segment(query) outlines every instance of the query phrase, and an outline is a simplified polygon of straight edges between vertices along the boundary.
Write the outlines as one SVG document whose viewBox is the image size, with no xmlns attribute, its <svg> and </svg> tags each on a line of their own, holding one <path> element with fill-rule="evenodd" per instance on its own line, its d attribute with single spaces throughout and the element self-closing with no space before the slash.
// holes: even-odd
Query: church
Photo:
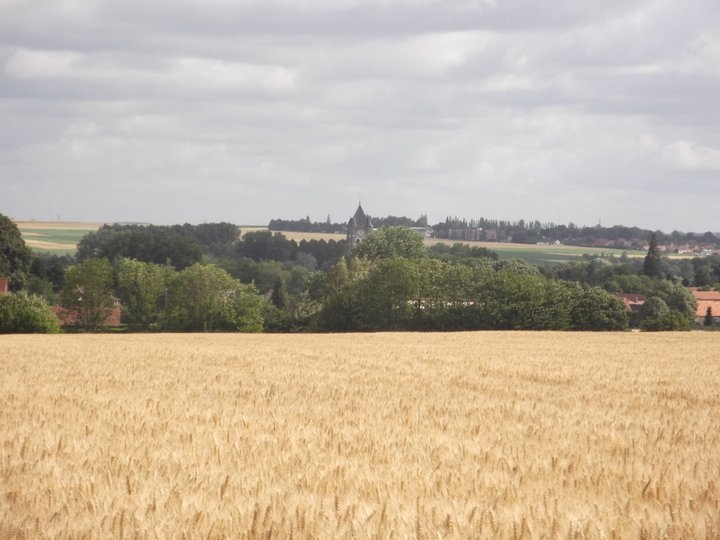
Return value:
<svg viewBox="0 0 720 540">
<path fill-rule="evenodd" d="M 350 219 L 347 225 L 347 255 L 350 255 L 354 246 L 362 241 L 365 237 L 368 234 L 374 230 L 370 217 L 366 215 L 359 202 L 356 212 Z"/>
</svg>

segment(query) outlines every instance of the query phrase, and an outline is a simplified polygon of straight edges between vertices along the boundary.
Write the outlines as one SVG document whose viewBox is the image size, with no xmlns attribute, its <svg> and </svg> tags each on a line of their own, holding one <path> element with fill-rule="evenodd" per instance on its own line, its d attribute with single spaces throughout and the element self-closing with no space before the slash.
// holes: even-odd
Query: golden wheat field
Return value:
<svg viewBox="0 0 720 540">
<path fill-rule="evenodd" d="M 0 538 L 59 539 L 329 538 L 656 539 L 720 538 L 720 333 L 614 334 L 476 332 L 452 334 L 283 335 L 77 335 L 0 337 Z"/>
</svg>

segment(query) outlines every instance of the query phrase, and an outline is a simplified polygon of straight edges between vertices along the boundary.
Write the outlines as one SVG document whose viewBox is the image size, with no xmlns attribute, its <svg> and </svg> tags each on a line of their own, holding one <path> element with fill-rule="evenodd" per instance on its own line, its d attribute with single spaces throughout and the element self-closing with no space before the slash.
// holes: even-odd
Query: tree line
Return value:
<svg viewBox="0 0 720 540">
<path fill-rule="evenodd" d="M 329 214 L 325 222 L 316 222 L 310 220 L 309 216 L 303 219 L 292 220 L 284 219 L 271 219 L 268 225 L 268 230 L 273 231 L 300 232 L 337 233 L 342 233 L 346 232 L 347 223 L 340 223 L 332 222 Z M 374 227 L 379 228 L 390 226 L 419 227 L 428 227 L 428 217 L 424 214 L 416 219 L 400 216 L 373 217 L 372 220 Z"/>
<path fill-rule="evenodd" d="M 122 307 L 122 320 L 126 331 L 216 331 L 319 332 L 338 331 L 520 329 L 588 330 L 623 330 L 630 324 L 649 330 L 688 329 L 694 322 L 695 302 L 685 285 L 711 287 L 720 283 L 720 257 L 672 261 L 657 252 L 657 238 L 650 239 L 651 249 L 645 258 L 590 258 L 538 267 L 518 260 L 501 260 L 488 249 L 461 243 L 424 246 L 422 239 L 406 226 L 387 226 L 373 232 L 346 257 L 345 241 L 316 240 L 296 242 L 279 233 L 265 230 L 242 233 L 236 225 L 226 223 L 170 226 L 107 225 L 80 240 L 76 257 L 32 253 L 25 245 L 14 223 L 0 218 L 0 275 L 10 275 L 13 294 L 0 300 L 0 331 L 28 328 L 57 331 L 50 317 L 32 319 L 48 305 L 58 305 L 75 314 L 76 327 L 92 331 L 99 329 L 115 304 Z M 649 298 L 643 312 L 630 317 L 617 292 L 644 294 Z M 25 310 L 26 316 L 9 316 Z"/>
<path fill-rule="evenodd" d="M 616 225 L 611 227 L 595 226 L 579 226 L 573 223 L 561 224 L 520 219 L 516 221 L 485 218 L 469 219 L 448 216 L 444 220 L 430 226 L 425 214 L 416 219 L 402 216 L 372 217 L 373 226 L 380 228 L 385 226 L 430 227 L 434 237 L 440 239 L 466 239 L 467 231 L 473 231 L 472 239 L 484 241 L 506 241 L 531 244 L 560 242 L 567 245 L 591 246 L 601 241 L 608 247 L 641 250 L 645 248 L 650 237 L 654 233 L 659 243 L 691 248 L 708 247 L 720 247 L 720 238 L 710 231 L 699 233 L 675 231 L 667 233 L 634 227 Z M 311 221 L 309 217 L 297 220 L 279 219 L 270 220 L 268 229 L 272 231 L 290 231 L 336 233 L 346 231 L 346 223 L 331 222 L 329 215 L 325 222 Z"/>
</svg>

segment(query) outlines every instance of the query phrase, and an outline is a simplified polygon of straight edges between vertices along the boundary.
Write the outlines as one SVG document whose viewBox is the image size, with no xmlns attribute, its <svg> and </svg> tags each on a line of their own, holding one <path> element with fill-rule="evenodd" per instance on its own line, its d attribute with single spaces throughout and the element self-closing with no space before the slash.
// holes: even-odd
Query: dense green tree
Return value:
<svg viewBox="0 0 720 540">
<path fill-rule="evenodd" d="M 249 258 L 244 257 L 231 261 L 227 261 L 222 264 L 223 268 L 235 278 L 244 283 L 252 283 L 263 294 L 272 290 L 273 286 L 278 278 L 282 279 L 286 285 L 288 293 L 292 295 L 298 294 L 305 290 L 308 277 L 310 273 L 306 268 L 296 265 L 291 262 L 280 262 L 272 260 L 255 261 Z"/>
<path fill-rule="evenodd" d="M 641 309 L 640 318 L 641 316 L 640 329 L 647 331 L 661 331 L 684 330 L 689 330 L 691 324 L 686 315 L 680 311 L 673 309 L 659 296 L 653 296 L 647 299 Z"/>
<path fill-rule="evenodd" d="M 369 260 L 352 257 L 347 262 L 343 256 L 326 274 L 313 281 L 310 289 L 311 297 L 321 303 L 321 307 L 313 321 L 313 327 L 322 331 L 358 331 L 361 327 L 361 320 L 364 315 L 365 305 L 362 298 L 361 285 L 367 277 L 370 267 Z"/>
<path fill-rule="evenodd" d="M 337 261 L 328 271 L 325 275 L 320 287 L 318 297 L 328 297 L 346 287 L 350 280 L 349 272 L 345 257 L 340 257 Z"/>
<path fill-rule="evenodd" d="M 231 257 L 235 249 L 235 245 L 239 239 L 240 234 L 240 230 L 238 226 L 227 222 L 221 222 L 217 223 L 205 223 L 194 225 L 186 223 L 182 225 L 175 225 L 171 227 L 171 230 L 191 239 L 195 241 L 199 246 L 203 254 L 207 255 L 215 259 Z"/>
<path fill-rule="evenodd" d="M 658 280 L 651 294 L 659 297 L 663 299 L 670 310 L 675 312 L 686 320 L 688 325 L 694 323 L 697 309 L 697 303 L 695 298 L 689 290 L 680 284 L 676 284 L 666 280 Z"/>
<path fill-rule="evenodd" d="M 670 312 L 670 309 L 665 301 L 661 298 L 657 296 L 653 296 L 646 299 L 640 311 L 640 328 L 647 331 L 656 331 L 665 329 L 664 320 Z"/>
<path fill-rule="evenodd" d="M 370 232 L 364 240 L 355 246 L 352 253 L 355 256 L 373 261 L 386 258 L 399 257 L 410 259 L 417 259 L 427 256 L 422 238 L 411 229 L 400 226 L 389 226 Z"/>
<path fill-rule="evenodd" d="M 519 259 L 504 259 L 493 263 L 493 268 L 497 271 L 507 270 L 519 275 L 529 275 L 531 276 L 540 275 L 540 272 L 537 266 L 531 264 Z"/>
<path fill-rule="evenodd" d="M 658 246 L 657 233 L 652 233 L 647 254 L 644 260 L 643 269 L 644 274 L 652 278 L 658 278 L 662 277 L 662 265 L 660 252 Z"/>
<path fill-rule="evenodd" d="M 275 306 L 272 303 L 268 304 L 265 314 L 265 330 L 268 332 L 301 332 L 312 328 L 313 317 L 317 314 L 320 309 L 320 305 L 310 297 L 307 291 L 295 296 L 289 296 L 285 305 L 282 309 Z"/>
<path fill-rule="evenodd" d="M 49 305 L 57 305 L 59 302 L 58 294 L 53 290 L 53 284 L 46 280 L 40 278 L 34 275 L 30 275 L 26 283 L 25 292 L 31 295 L 41 296 Z"/>
<path fill-rule="evenodd" d="M 288 305 L 289 301 L 287 289 L 286 285 L 281 277 L 277 277 L 272 289 L 270 300 L 275 307 L 279 309 L 285 309 Z"/>
<path fill-rule="evenodd" d="M 41 253 L 33 253 L 32 261 L 30 269 L 30 273 L 37 278 L 45 282 L 49 283 L 54 292 L 59 292 L 63 286 L 66 268 L 75 263 L 74 257 L 67 255 L 59 255 L 39 252 Z"/>
<path fill-rule="evenodd" d="M 681 282 L 683 286 L 689 286 L 693 284 L 695 280 L 695 273 L 693 265 L 691 260 L 683 259 L 677 262 L 676 267 L 674 274 Z"/>
<path fill-rule="evenodd" d="M 578 302 L 582 295 L 582 289 L 575 284 L 559 281 L 547 280 L 544 287 L 544 300 L 540 309 L 539 328 L 543 329 L 562 330 L 567 330 L 572 329 L 572 312 L 573 308 Z"/>
<path fill-rule="evenodd" d="M 18 291 L 24 288 L 30 269 L 32 258 L 31 250 L 27 246 L 16 224 L 7 216 L 0 214 L 0 277 L 7 277 L 10 291 Z"/>
<path fill-rule="evenodd" d="M 194 264 L 176 275 L 171 284 L 167 324 L 172 329 L 195 332 L 220 331 L 261 331 L 263 326 L 262 311 L 262 300 L 254 286 L 243 284 L 215 265 Z"/>
<path fill-rule="evenodd" d="M 701 287 L 707 287 L 712 285 L 715 280 L 715 278 L 712 266 L 708 263 L 703 264 L 699 264 L 694 266 L 694 282 L 696 286 Z"/>
<path fill-rule="evenodd" d="M 298 252 L 298 244 L 293 240 L 289 240 L 282 234 L 278 232 L 273 234 L 271 231 L 261 230 L 263 231 L 253 231 L 245 233 L 237 244 L 236 248 L 238 256 L 249 258 L 256 261 L 274 261 L 283 262 L 295 260 Z"/>
<path fill-rule="evenodd" d="M 451 245 L 440 243 L 435 244 L 427 248 L 427 252 L 428 256 L 442 260 L 446 262 L 461 263 L 468 262 L 468 260 L 486 258 L 494 260 L 498 259 L 498 254 L 484 247 L 471 246 L 466 243 L 457 242 Z"/>
<path fill-rule="evenodd" d="M 117 265 L 117 277 L 118 291 L 123 310 L 123 322 L 129 325 L 132 329 L 147 330 L 158 329 L 164 315 L 167 300 L 168 286 L 175 272 L 170 266 L 151 263 L 146 263 L 123 257 Z"/>
<path fill-rule="evenodd" d="M 628 315 L 624 303 L 616 296 L 605 291 L 597 286 L 582 290 L 578 296 L 571 312 L 571 328 L 575 330 L 606 331 L 614 331 L 623 330 L 628 327 Z"/>
<path fill-rule="evenodd" d="M 349 261 L 343 256 L 339 258 L 335 264 L 329 268 L 327 272 L 316 272 L 309 276 L 307 282 L 307 289 L 311 297 L 315 300 L 322 301 L 342 291 L 349 286 L 355 284 L 366 277 L 371 265 L 367 259 L 361 259 L 357 257 L 351 257 Z"/>
<path fill-rule="evenodd" d="M 619 293 L 628 293 L 639 294 L 647 296 L 650 295 L 657 283 L 651 278 L 645 275 L 619 275 L 614 277 L 606 283 L 604 288 L 610 292 Z"/>
<path fill-rule="evenodd" d="M 360 324 L 362 330 L 401 330 L 405 328 L 412 313 L 413 307 L 412 302 L 417 301 L 420 288 L 420 275 L 416 261 L 402 257 L 390 257 L 378 261 L 370 270 L 360 289 L 360 297 L 363 309 Z"/>
<path fill-rule="evenodd" d="M 263 313 L 263 299 L 258 293 L 257 289 L 251 284 L 247 284 L 237 283 L 231 295 L 231 305 L 233 310 L 231 324 L 228 329 L 239 332 L 252 333 L 261 332 L 264 326 Z"/>
<path fill-rule="evenodd" d="M 344 223 L 332 223 L 329 214 L 324 222 L 311 222 L 308 217 L 296 220 L 271 219 L 267 228 L 272 231 L 291 231 L 312 232 L 335 233 L 342 230 Z"/>
<path fill-rule="evenodd" d="M 349 274 L 347 262 L 345 257 L 341 256 L 326 272 L 315 272 L 309 276 L 307 290 L 311 297 L 316 300 L 322 300 L 343 289 L 349 282 Z"/>
<path fill-rule="evenodd" d="M 301 267 L 309 271 L 313 271 L 318 268 L 318 264 L 317 260 L 313 255 L 303 251 L 298 251 L 296 258 L 293 262 L 294 265 Z"/>
<path fill-rule="evenodd" d="M 487 262 L 475 265 L 451 264 L 432 258 L 411 259 L 393 257 L 377 260 L 363 277 L 355 281 L 348 277 L 341 263 L 332 268 L 337 286 L 322 297 L 323 306 L 317 321 L 317 329 L 335 331 L 425 330 L 524 329 L 620 330 L 627 327 L 627 314 L 623 303 L 619 298 L 597 287 L 584 289 L 575 284 L 547 279 L 530 266 L 512 261 L 502 264 Z"/>
<path fill-rule="evenodd" d="M 459 304 L 465 304 L 473 297 L 479 280 L 479 266 L 474 267 L 464 264 L 437 263 L 438 261 L 429 260 L 421 264 L 421 275 L 425 278 L 423 282 L 426 292 L 422 293 L 423 298 L 436 298 L 440 303 Z"/>
<path fill-rule="evenodd" d="M 472 301 L 477 298 L 476 290 L 484 288 L 482 284 L 487 282 L 487 275 L 483 275 L 482 269 L 491 272 L 489 265 L 470 266 L 463 264 L 452 264 L 432 258 L 417 260 L 420 279 L 420 291 L 413 316 L 411 329 L 445 331 L 477 328 L 472 309 L 477 305 Z"/>
<path fill-rule="evenodd" d="M 312 256 L 315 260 L 318 267 L 325 270 L 336 261 L 340 257 L 345 255 L 346 251 L 346 242 L 344 239 L 339 241 L 331 240 L 327 241 L 323 239 L 318 240 L 312 239 L 310 240 L 301 240 L 298 245 L 299 252 L 297 257 L 299 261 L 301 253 L 306 253 Z"/>
<path fill-rule="evenodd" d="M 354 286 L 349 286 L 335 293 L 323 300 L 322 307 L 315 318 L 313 326 L 320 331 L 339 332 L 349 332 L 361 330 L 361 326 L 359 322 L 363 313 L 363 307 L 358 287 Z"/>
<path fill-rule="evenodd" d="M 691 260 L 691 264 L 693 268 L 693 282 L 695 286 L 702 287 L 708 287 L 720 282 L 720 255 L 714 254 L 707 257 L 697 257 Z"/>
<path fill-rule="evenodd" d="M 15 333 L 58 333 L 60 329 L 58 319 L 50 309 L 44 299 L 35 295 L 28 295 L 24 293 L 8 293 L 0 296 L 0 334 Z"/>
<path fill-rule="evenodd" d="M 113 275 L 112 268 L 107 259 L 89 259 L 67 268 L 63 288 L 60 293 L 61 306 L 74 314 L 76 325 L 90 331 L 97 331 L 103 324 L 109 315 L 114 304 L 113 291 Z"/>
<path fill-rule="evenodd" d="M 710 306 L 708 306 L 703 321 L 703 325 L 707 327 L 710 327 L 714 325 L 714 321 L 712 309 Z"/>
<path fill-rule="evenodd" d="M 92 258 L 106 258 L 111 261 L 125 257 L 144 262 L 149 262 L 159 264 L 169 264 L 178 271 L 202 260 L 202 252 L 198 244 L 194 239 L 168 227 L 157 226 L 121 225 L 106 225 L 97 231 L 88 234 L 78 243 L 77 260 L 82 261 Z"/>
<path fill-rule="evenodd" d="M 504 267 L 492 275 L 478 298 L 477 306 L 481 308 L 482 314 L 481 324 L 486 328 L 501 329 L 532 329 L 546 326 L 542 312 L 545 304 L 544 284 L 546 280 L 538 274 L 522 273 L 511 267 Z"/>
</svg>

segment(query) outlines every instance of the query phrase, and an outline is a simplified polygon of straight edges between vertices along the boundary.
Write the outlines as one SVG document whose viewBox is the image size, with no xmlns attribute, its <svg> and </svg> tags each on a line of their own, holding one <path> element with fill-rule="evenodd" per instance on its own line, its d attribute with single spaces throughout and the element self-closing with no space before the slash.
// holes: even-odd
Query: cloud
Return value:
<svg viewBox="0 0 720 540">
<path fill-rule="evenodd" d="M 161 87 L 165 96 L 182 95 L 211 95 L 215 93 L 251 94 L 260 96 L 293 90 L 295 73 L 282 66 L 249 64 L 209 58 L 191 57 L 168 58 L 151 63 L 146 60 L 139 65 L 134 58 L 122 58 L 115 55 L 81 53 L 69 51 L 50 51 L 18 49 L 5 64 L 5 73 L 11 77 L 22 80 L 63 80 L 76 81 L 81 84 L 116 85 L 132 87 L 138 91 L 152 92 Z"/>
<path fill-rule="evenodd" d="M 711 170 L 720 171 L 720 148 L 712 148 L 695 144 L 691 142 L 683 140 L 678 140 L 667 145 L 664 150 L 664 158 L 669 165 L 675 168 L 689 170 Z"/>
<path fill-rule="evenodd" d="M 370 214 L 429 214 L 431 221 L 449 215 L 584 222 L 600 218 L 633 225 L 700 230 L 714 227 L 701 208 L 720 192 L 717 182 L 720 110 L 715 106 L 720 89 L 720 15 L 714 0 L 690 0 L 681 5 L 672 0 L 331 0 L 166 1 L 0 0 L 0 177 L 8 195 L 0 211 L 29 219 L 73 214 L 74 219 L 175 222 L 227 220 L 242 223 L 264 223 L 274 217 L 346 218 L 360 196 Z M 637 205 L 648 198 L 673 210 L 660 213 Z M 683 189 L 703 192 L 696 197 Z"/>
</svg>

